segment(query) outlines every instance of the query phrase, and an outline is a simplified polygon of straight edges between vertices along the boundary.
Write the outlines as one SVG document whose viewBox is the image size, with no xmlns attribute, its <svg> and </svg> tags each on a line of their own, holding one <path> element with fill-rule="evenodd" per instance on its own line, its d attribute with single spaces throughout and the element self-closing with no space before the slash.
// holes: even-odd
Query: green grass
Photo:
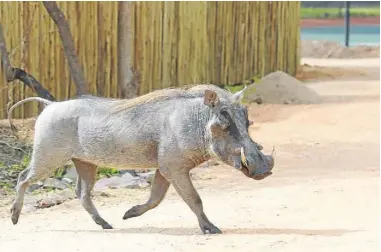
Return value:
<svg viewBox="0 0 381 252">
<path fill-rule="evenodd" d="M 301 18 L 310 18 L 331 17 L 344 17 L 345 13 L 345 8 L 341 8 L 341 10 L 338 8 L 301 8 Z M 380 9 L 378 8 L 350 8 L 350 13 L 351 17 L 378 16 L 380 15 Z"/>
<path fill-rule="evenodd" d="M 119 170 L 118 170 L 114 168 L 103 167 L 99 167 L 97 173 L 97 179 L 102 178 L 108 177 L 106 178 L 108 178 L 112 176 L 120 173 Z"/>
</svg>

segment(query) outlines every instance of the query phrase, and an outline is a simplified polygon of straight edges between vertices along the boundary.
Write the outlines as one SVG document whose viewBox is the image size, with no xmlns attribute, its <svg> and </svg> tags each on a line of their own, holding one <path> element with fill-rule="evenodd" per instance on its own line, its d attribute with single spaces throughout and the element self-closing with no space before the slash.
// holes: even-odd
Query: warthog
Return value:
<svg viewBox="0 0 381 252">
<path fill-rule="evenodd" d="M 202 233 L 221 233 L 220 229 L 211 223 L 204 212 L 202 202 L 190 179 L 189 171 L 214 156 L 223 162 L 241 171 L 248 177 L 258 180 L 269 176 L 274 165 L 273 156 L 261 154 L 261 147 L 250 138 L 248 131 L 250 123 L 247 110 L 240 102 L 244 90 L 234 94 L 213 85 L 198 85 L 187 89 L 166 89 L 152 92 L 134 99 L 110 99 L 88 96 L 60 102 L 51 102 L 38 97 L 27 98 L 13 105 L 9 112 L 9 120 L 13 129 L 11 114 L 14 108 L 27 101 L 39 101 L 47 105 L 36 120 L 33 151 L 29 166 L 19 174 L 16 190 L 17 194 L 11 209 L 11 217 L 13 224 L 17 224 L 22 209 L 25 190 L 30 184 L 47 177 L 55 169 L 72 160 L 79 175 L 76 189 L 76 193 L 86 211 L 91 215 L 92 219 L 104 229 L 112 229 L 111 225 L 100 216 L 91 199 L 90 194 L 95 182 L 98 165 L 120 168 L 131 167 L 156 167 L 156 172 L 152 183 L 150 196 L 146 203 L 134 206 L 124 213 L 123 219 L 139 216 L 159 205 L 171 184 L 197 217 Z"/>
</svg>

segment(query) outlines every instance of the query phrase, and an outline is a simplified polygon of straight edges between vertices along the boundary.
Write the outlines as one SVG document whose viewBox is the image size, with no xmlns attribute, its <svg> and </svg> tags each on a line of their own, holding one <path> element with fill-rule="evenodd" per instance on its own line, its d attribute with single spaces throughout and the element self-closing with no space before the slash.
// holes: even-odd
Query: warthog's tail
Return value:
<svg viewBox="0 0 381 252">
<path fill-rule="evenodd" d="M 31 101 L 36 101 L 41 102 L 47 105 L 52 104 L 50 103 L 54 103 L 53 102 L 43 98 L 39 97 L 30 97 L 23 100 L 19 101 L 12 106 L 9 110 L 8 113 L 8 118 L 12 132 L 14 133 L 18 130 L 16 128 L 12 123 L 12 113 L 15 108 L 21 105 L 26 102 Z"/>
</svg>

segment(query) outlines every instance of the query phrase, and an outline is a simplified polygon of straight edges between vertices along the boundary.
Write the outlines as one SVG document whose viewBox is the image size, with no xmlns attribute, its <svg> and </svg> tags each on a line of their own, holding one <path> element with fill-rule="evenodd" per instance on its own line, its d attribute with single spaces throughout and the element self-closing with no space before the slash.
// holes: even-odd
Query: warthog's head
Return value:
<svg viewBox="0 0 381 252">
<path fill-rule="evenodd" d="M 223 162 L 236 168 L 243 172 L 248 177 L 258 180 L 262 179 L 272 174 L 271 171 L 274 165 L 274 160 L 272 155 L 264 155 L 261 151 L 262 147 L 253 141 L 249 135 L 248 128 L 252 123 L 248 118 L 248 113 L 247 108 L 240 104 L 240 100 L 244 90 L 233 95 L 231 99 L 220 99 L 215 91 L 205 90 L 204 104 L 210 107 L 212 112 L 212 116 L 207 125 L 207 134 L 210 145 L 210 151 L 215 155 Z"/>
</svg>

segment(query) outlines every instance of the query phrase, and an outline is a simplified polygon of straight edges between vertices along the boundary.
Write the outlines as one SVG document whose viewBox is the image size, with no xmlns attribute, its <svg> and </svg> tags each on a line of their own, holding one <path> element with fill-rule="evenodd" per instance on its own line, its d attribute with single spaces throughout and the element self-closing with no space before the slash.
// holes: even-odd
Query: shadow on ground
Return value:
<svg viewBox="0 0 381 252">
<path fill-rule="evenodd" d="M 237 235 L 291 235 L 314 236 L 341 236 L 348 233 L 358 232 L 360 230 L 333 229 L 290 229 L 268 228 L 227 228 L 222 230 L 223 234 L 230 235 L 228 234 Z M 111 233 L 150 234 L 157 234 L 177 236 L 203 235 L 199 228 L 168 228 L 146 227 L 140 228 L 127 228 L 123 229 L 101 230 L 103 229 L 97 230 L 47 230 L 41 232 L 71 232 L 75 233 L 79 232 L 94 233 L 103 233 L 107 232 Z"/>
</svg>

